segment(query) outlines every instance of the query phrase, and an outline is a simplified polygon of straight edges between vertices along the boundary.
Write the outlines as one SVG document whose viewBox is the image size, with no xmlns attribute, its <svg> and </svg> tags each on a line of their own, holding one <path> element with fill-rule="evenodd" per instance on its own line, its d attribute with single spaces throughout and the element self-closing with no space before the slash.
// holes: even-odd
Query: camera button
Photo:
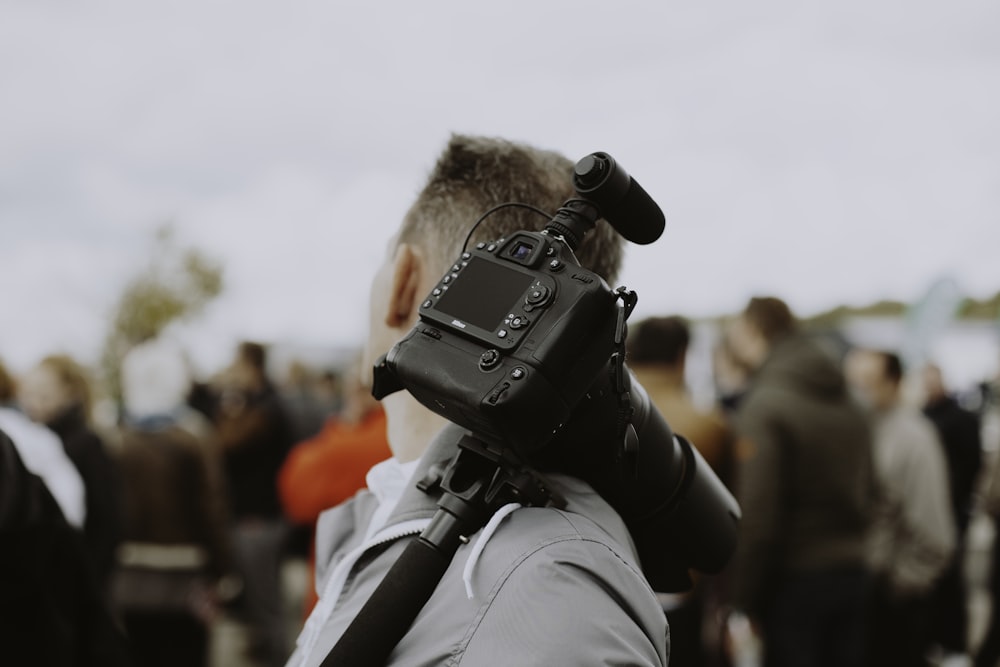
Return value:
<svg viewBox="0 0 1000 667">
<path fill-rule="evenodd" d="M 461 256 L 461 259 L 465 260 L 469 260 L 471 257 L 471 253 L 467 252 L 463 252 Z"/>
<path fill-rule="evenodd" d="M 441 282 L 446 285 L 453 281 L 452 273 L 448 275 L 444 276 Z"/>
<path fill-rule="evenodd" d="M 530 323 L 528 319 L 524 317 L 520 316 L 516 316 L 510 320 L 510 327 L 513 329 L 520 329 L 525 327 Z"/>
<path fill-rule="evenodd" d="M 479 242 L 478 244 L 477 242 L 476 248 L 480 250 L 485 249 L 487 244 L 484 242 Z"/>
<path fill-rule="evenodd" d="M 522 367 L 515 367 L 510 373 L 510 377 L 514 380 L 518 380 L 523 379 L 526 375 L 526 369 Z"/>
<path fill-rule="evenodd" d="M 549 262 L 548 267 L 550 270 L 555 272 L 560 271 L 564 268 L 564 263 L 557 259 L 554 259 Z"/>
<path fill-rule="evenodd" d="M 549 291 L 547 287 L 539 285 L 532 289 L 528 294 L 525 300 L 528 305 L 538 305 L 544 302 L 547 298 L 549 294 Z"/>
<path fill-rule="evenodd" d="M 421 307 L 424 308 L 430 308 L 433 304 L 433 300 L 429 299 L 424 302 L 423 303 Z"/>
<path fill-rule="evenodd" d="M 451 267 L 451 271 L 453 272 L 457 272 L 461 270 L 462 266 L 461 265 L 456 263 Z"/>
<path fill-rule="evenodd" d="M 493 243 L 488 244 L 486 247 L 487 252 L 493 252 L 497 249 L 497 244 Z"/>
<path fill-rule="evenodd" d="M 494 368 L 500 361 L 500 353 L 494 349 L 490 349 L 484 352 L 483 352 L 480 358 L 479 363 L 480 369 L 487 370 Z"/>
<path fill-rule="evenodd" d="M 497 336 L 502 339 L 507 337 L 509 332 L 505 329 L 500 328 L 497 332 Z"/>
<path fill-rule="evenodd" d="M 499 386 L 494 389 L 488 397 L 488 402 L 492 404 L 496 404 L 500 398 L 506 391 L 510 389 L 510 383 L 504 382 Z"/>
<path fill-rule="evenodd" d="M 434 288 L 432 291 L 432 295 L 435 296 L 440 296 L 443 292 L 442 288 Z"/>
</svg>

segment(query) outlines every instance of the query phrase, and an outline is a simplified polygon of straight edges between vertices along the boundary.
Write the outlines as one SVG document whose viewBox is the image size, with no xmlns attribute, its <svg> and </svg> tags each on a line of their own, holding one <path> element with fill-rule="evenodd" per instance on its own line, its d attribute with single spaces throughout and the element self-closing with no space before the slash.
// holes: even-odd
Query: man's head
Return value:
<svg viewBox="0 0 1000 667">
<path fill-rule="evenodd" d="M 845 376 L 854 393 L 864 404 L 877 411 L 885 411 L 896 405 L 900 398 L 903 373 L 902 363 L 898 355 L 887 351 L 860 348 L 850 351 L 845 360 Z"/>
<path fill-rule="evenodd" d="M 551 214 L 565 201 L 575 196 L 572 181 L 574 163 L 558 153 L 496 138 L 453 135 L 438 160 L 423 189 L 409 210 L 399 230 L 398 243 L 418 245 L 424 250 L 437 279 L 460 253 L 461 246 L 473 223 L 492 207 L 509 202 L 529 204 Z M 618 235 L 608 223 L 601 220 L 576 252 L 582 265 L 601 275 L 609 284 L 616 279 L 624 248 Z M 470 242 L 499 239 L 521 229 L 540 230 L 548 221 L 538 214 L 519 207 L 510 207 L 489 216 L 477 229 Z"/>
<path fill-rule="evenodd" d="M 501 139 L 453 135 L 438 159 L 423 189 L 407 213 L 396 235 L 390 242 L 386 259 L 372 285 L 371 341 L 368 362 L 387 351 L 415 322 L 419 303 L 459 255 L 466 237 L 474 222 L 492 207 L 509 202 L 525 203 L 551 213 L 576 194 L 572 186 L 573 162 L 557 153 Z M 581 264 L 599 274 L 610 284 L 616 279 L 623 255 L 623 240 L 606 221 L 600 220 L 575 252 Z M 470 245 L 482 240 L 494 240 L 521 229 L 540 230 L 548 222 L 541 215 L 518 207 L 509 207 L 487 217 L 472 236 Z"/>
<path fill-rule="evenodd" d="M 66 355 L 52 355 L 43 359 L 23 377 L 19 387 L 19 401 L 25 412 L 34 420 L 41 423 L 49 423 L 63 415 L 72 408 L 80 409 L 85 418 L 89 416 L 92 405 L 90 382 L 87 371 L 73 359 Z"/>
<path fill-rule="evenodd" d="M 771 348 L 776 342 L 797 330 L 797 321 L 787 304 L 777 297 L 755 297 L 750 299 L 746 307 L 732 322 L 727 333 L 729 348 L 739 363 L 751 369 L 757 369 L 766 358 Z"/>
<path fill-rule="evenodd" d="M 636 366 L 654 365 L 682 369 L 690 339 L 690 328 L 686 320 L 677 316 L 646 318 L 630 328 L 627 340 L 629 363 Z"/>
<path fill-rule="evenodd" d="M 259 392 L 268 385 L 267 364 L 267 348 L 264 344 L 252 341 L 243 341 L 238 344 L 233 362 L 223 374 L 225 383 L 229 388 L 251 393 Z"/>
<path fill-rule="evenodd" d="M 192 373 L 187 359 L 181 347 L 169 339 L 154 338 L 134 347 L 122 358 L 121 377 L 124 408 L 132 419 L 142 419 L 171 414 L 185 405 L 192 385 Z"/>
<path fill-rule="evenodd" d="M 508 202 L 524 203 L 553 214 L 566 200 L 575 196 L 572 181 L 574 163 L 559 154 L 500 139 L 455 135 L 450 140 L 433 168 L 426 184 L 407 213 L 397 233 L 390 242 L 386 257 L 371 286 L 369 336 L 364 358 L 369 370 L 378 357 L 388 351 L 416 322 L 420 303 L 459 255 L 466 237 L 473 224 L 490 208 Z M 600 274 L 609 284 L 616 279 L 623 254 L 623 240 L 606 221 L 600 220 L 577 249 L 576 255 L 582 265 Z M 470 241 L 494 240 L 521 229 L 541 230 L 549 220 L 519 207 L 509 207 L 490 215 L 479 226 Z M 405 400 L 395 394 L 385 399 L 390 418 L 390 441 L 398 457 L 399 452 L 393 438 L 392 402 Z"/>
</svg>

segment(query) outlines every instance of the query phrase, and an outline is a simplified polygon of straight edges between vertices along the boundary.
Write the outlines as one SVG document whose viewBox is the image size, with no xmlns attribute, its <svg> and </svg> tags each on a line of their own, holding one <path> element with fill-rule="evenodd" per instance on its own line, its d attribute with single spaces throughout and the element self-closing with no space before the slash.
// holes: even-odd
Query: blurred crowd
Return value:
<svg viewBox="0 0 1000 667">
<path fill-rule="evenodd" d="M 98 385 L 90 370 L 66 355 L 48 356 L 16 378 L 0 364 L 0 425 L 4 484 L 0 485 L 0 527 L 3 577 L 0 622 L 15 641 L 7 654 L 29 660 L 10 664 L 163 665 L 210 665 L 214 629 L 222 618 L 242 629 L 243 640 L 221 648 L 227 665 L 283 665 L 290 652 L 291 634 L 306 609 L 289 609 L 282 571 L 289 559 L 307 558 L 311 526 L 320 512 L 357 492 L 372 464 L 389 457 L 380 407 L 362 387 L 358 368 L 310 368 L 294 362 L 277 383 L 269 370 L 267 346 L 248 341 L 237 345 L 231 362 L 209 379 L 196 378 L 183 348 L 165 336 L 136 345 L 122 358 L 116 416 L 109 424 L 95 418 Z M 49 638 L 38 637 L 38 628 L 52 629 Z"/>
<path fill-rule="evenodd" d="M 367 387 L 366 371 L 359 363 L 328 369 L 292 363 L 276 381 L 267 346 L 249 341 L 238 344 L 229 364 L 209 378 L 196 377 L 182 347 L 164 336 L 135 345 L 122 360 L 113 421 L 94 420 L 99 390 L 90 370 L 66 355 L 47 356 L 17 378 L 0 365 L 0 549 L 0 621 L 17 652 L 21 640 L 35 664 L 154 665 L 283 665 L 291 651 L 291 639 L 315 602 L 311 581 L 313 529 L 319 514 L 362 489 L 371 466 L 389 457 L 385 415 Z M 671 664 L 744 667 L 752 665 L 996 665 L 1000 656 L 1000 616 L 989 611 L 975 624 L 968 561 L 974 523 L 1000 529 L 1000 469 L 1000 377 L 969 387 L 949 387 L 933 362 L 907 369 L 897 351 L 862 347 L 833 332 L 804 329 L 785 303 L 774 296 L 751 299 L 741 313 L 712 328 L 712 401 L 696 400 L 689 388 L 692 324 L 678 316 L 653 317 L 630 324 L 627 363 L 675 432 L 690 440 L 741 503 L 743 515 L 738 553 L 722 575 L 699 578 L 689 593 L 658 595 L 671 626 Z M 222 621 L 239 627 L 243 637 L 223 659 L 212 647 L 214 632 Z M 299 571 L 304 599 L 289 600 L 286 566 L 290 561 L 310 564 Z M 999 577 L 984 578 L 979 594 L 1000 601 Z M 994 567 L 1000 573 L 1000 550 L 992 549 Z M 52 628 L 50 637 L 37 637 L 36 627 Z"/>
</svg>

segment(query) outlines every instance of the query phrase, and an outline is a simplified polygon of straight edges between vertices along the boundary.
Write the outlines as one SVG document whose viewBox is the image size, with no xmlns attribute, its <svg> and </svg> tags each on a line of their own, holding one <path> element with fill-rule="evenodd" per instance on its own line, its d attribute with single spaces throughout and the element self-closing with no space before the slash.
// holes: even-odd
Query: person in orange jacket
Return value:
<svg viewBox="0 0 1000 667">
<path fill-rule="evenodd" d="M 366 486 L 366 474 L 372 466 L 392 456 L 386 438 L 386 418 L 382 405 L 373 398 L 357 372 L 350 372 L 347 378 L 343 407 L 339 415 L 328 419 L 318 434 L 295 445 L 287 457 L 279 473 L 278 482 L 279 495 L 286 517 L 298 524 L 313 526 L 322 512 L 344 501 Z M 309 586 L 304 603 L 304 616 L 308 615 L 317 600 L 316 590 Z M 314 563 L 314 546 L 310 548 L 309 569 L 309 582 L 313 581 Z"/>
</svg>

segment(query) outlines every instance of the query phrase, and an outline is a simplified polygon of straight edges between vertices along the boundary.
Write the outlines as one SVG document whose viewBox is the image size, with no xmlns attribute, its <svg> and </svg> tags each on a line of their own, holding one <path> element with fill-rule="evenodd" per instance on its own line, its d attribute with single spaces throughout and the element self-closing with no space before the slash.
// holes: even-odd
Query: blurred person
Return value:
<svg viewBox="0 0 1000 667">
<path fill-rule="evenodd" d="M 735 354 L 731 349 L 726 335 L 723 334 L 712 348 L 712 366 L 713 382 L 716 394 L 716 405 L 730 426 L 734 421 L 741 400 L 747 389 L 752 369 L 747 368 L 742 362 L 737 359 Z"/>
<path fill-rule="evenodd" d="M 345 501 L 365 486 L 365 476 L 373 466 L 391 456 L 386 434 L 386 416 L 381 404 L 372 397 L 370 388 L 362 382 L 362 367 L 358 364 L 346 375 L 343 408 L 340 415 L 328 418 L 322 430 L 317 435 L 294 446 L 279 473 L 279 491 L 285 513 L 295 523 L 313 528 L 321 512 Z M 315 568 L 314 544 L 309 551 L 309 567 L 310 583 L 304 605 L 304 612 L 307 617 L 318 599 L 318 594 L 312 586 Z"/>
<path fill-rule="evenodd" d="M 986 592 L 989 602 L 989 610 L 982 640 L 975 653 L 974 663 L 975 667 L 997 667 L 1000 663 L 1000 459 L 993 456 L 989 474 L 984 484 L 984 496 L 982 502 L 982 508 L 992 524 L 993 530 L 993 538 L 989 550 L 989 571 Z M 996 409 L 988 405 L 987 410 Z"/>
<path fill-rule="evenodd" d="M 977 414 L 961 407 L 956 399 L 948 393 L 940 367 L 930 363 L 921 370 L 924 398 L 923 413 L 935 426 L 945 455 L 949 484 L 952 516 L 956 529 L 956 549 L 948 566 L 931 596 L 931 636 L 946 654 L 968 655 L 968 613 L 965 571 L 966 541 L 968 527 L 972 516 L 976 484 L 982 465 L 983 452 L 980 434 L 980 421 Z"/>
<path fill-rule="evenodd" d="M 255 659 L 267 665 L 281 665 L 288 654 L 282 587 L 280 579 L 289 527 L 283 516 L 277 490 L 277 476 L 293 441 L 292 425 L 279 395 L 267 372 L 267 348 L 257 342 L 245 341 L 238 345 L 233 362 L 222 374 L 214 420 L 222 450 L 233 525 L 233 540 L 236 568 L 243 582 L 242 603 L 250 634 L 250 652 Z"/>
<path fill-rule="evenodd" d="M 69 524 L 45 482 L 24 465 L 16 447 L 4 432 L 0 431 L 0 627 L 2 663 L 6 665 L 57 665 L 61 667 L 124 667 L 130 664 L 125 638 L 117 626 L 89 569 L 82 534 Z"/>
<path fill-rule="evenodd" d="M 117 467 L 102 438 L 91 426 L 92 397 L 90 381 L 84 368 L 69 356 L 53 355 L 44 358 L 22 378 L 19 390 L 20 402 L 25 412 L 35 421 L 45 425 L 58 435 L 66 452 L 84 481 L 87 513 L 84 525 L 84 535 L 90 562 L 101 589 L 105 590 L 114 562 L 114 553 L 120 539 L 121 523 L 121 482 Z"/>
<path fill-rule="evenodd" d="M 16 384 L 4 365 L 0 362 L 0 429 L 6 432 L 17 448 L 21 460 L 27 469 L 42 478 L 69 524 L 82 531 L 86 516 L 86 497 L 83 479 L 64 449 L 57 435 L 48 428 L 35 423 L 16 406 Z"/>
<path fill-rule="evenodd" d="M 301 361 L 294 361 L 290 364 L 279 392 L 291 424 L 293 442 L 300 442 L 316 435 L 322 428 L 326 419 L 330 414 L 321 400 L 318 391 L 319 378 Z"/>
<path fill-rule="evenodd" d="M 630 326 L 627 342 L 627 360 L 633 372 L 674 431 L 691 441 L 720 478 L 726 481 L 729 475 L 732 436 L 723 418 L 718 413 L 698 408 L 692 399 L 685 380 L 687 350 L 691 339 L 690 324 L 680 316 L 648 318 Z"/>
<path fill-rule="evenodd" d="M 112 599 L 121 615 L 137 665 L 207 665 L 210 626 L 216 614 L 218 584 L 232 567 L 219 450 L 209 438 L 211 431 L 206 419 L 184 405 L 192 379 L 182 351 L 168 340 L 154 339 L 132 349 L 122 361 L 122 388 L 125 413 L 121 429 L 120 467 L 122 472 L 124 509 L 123 541 L 118 550 L 118 566 L 112 578 Z"/>
<path fill-rule="evenodd" d="M 438 664 L 495 665 L 667 664 L 666 617 L 640 570 L 632 542 L 619 515 L 584 482 L 555 473 L 545 479 L 568 501 L 565 509 L 530 507 L 494 516 L 495 529 L 477 531 L 458 550 L 441 580 L 387 661 L 392 665 Z M 471 224 L 488 209 L 503 202 L 523 202 L 553 210 L 575 195 L 572 185 L 573 163 L 558 154 L 498 139 L 453 135 L 389 246 L 371 287 L 367 368 L 410 330 L 417 319 L 420 304 L 458 254 Z M 321 597 L 300 636 L 289 667 L 320 665 L 397 558 L 435 514 L 436 500 L 412 484 L 451 458 L 457 449 L 445 420 L 421 405 L 407 392 L 396 392 L 384 398 L 388 438 L 393 457 L 369 470 L 366 491 L 320 516 L 317 532 L 317 587 Z M 613 281 L 622 257 L 621 239 L 603 220 L 576 251 L 581 264 Z M 500 237 L 517 229 L 541 228 L 541 220 L 519 208 L 485 218 L 470 242 Z M 473 565 L 465 584 L 462 570 Z"/>
<path fill-rule="evenodd" d="M 732 433 L 721 414 L 700 409 L 692 400 L 685 381 L 686 359 L 691 337 L 690 324 L 680 316 L 646 318 L 630 327 L 627 342 L 627 361 L 634 374 L 676 434 L 683 436 L 693 444 L 724 483 L 729 484 L 732 461 Z M 680 665 L 704 665 L 708 659 L 707 654 L 718 649 L 717 602 L 710 583 L 699 579 L 691 592 L 684 594 L 659 594 L 671 628 L 671 661 Z M 719 659 L 712 654 L 712 661 Z"/>
<path fill-rule="evenodd" d="M 802 331 L 787 304 L 775 297 L 753 297 L 727 329 L 727 343 L 738 364 L 752 371 L 737 413 L 736 489 L 743 514 L 739 546 L 730 570 L 734 619 L 748 618 L 755 633 L 763 639 L 764 664 L 769 667 L 834 665 L 845 667 L 864 663 L 864 612 L 868 589 L 866 557 L 873 472 L 871 431 L 863 411 L 851 400 L 842 372 L 833 359 Z"/>
<path fill-rule="evenodd" d="M 846 373 L 858 399 L 869 408 L 874 419 L 874 454 L 877 496 L 869 560 L 875 577 L 869 614 L 869 647 L 868 664 L 873 667 L 891 664 L 902 667 L 926 665 L 931 642 L 931 593 L 955 552 L 955 528 L 951 510 L 946 463 L 942 447 L 931 423 L 915 408 L 903 403 L 901 388 L 903 372 L 901 361 L 895 353 L 868 349 L 854 349 L 845 358 Z"/>
<path fill-rule="evenodd" d="M 331 369 L 326 369 L 321 371 L 314 384 L 313 389 L 318 401 L 327 415 L 335 415 L 341 410 L 343 399 L 342 395 L 343 391 L 341 374 L 337 370 Z"/>
<path fill-rule="evenodd" d="M 980 383 L 980 390 L 982 399 L 979 414 L 982 422 L 981 435 L 983 449 L 991 454 L 982 486 L 982 509 L 992 524 L 993 530 L 993 539 L 989 549 L 990 558 L 987 592 L 989 603 L 989 611 L 983 639 L 976 652 L 974 661 L 975 667 L 996 667 L 1000 662 L 1000 459 L 997 455 L 1000 451 L 1000 371 L 993 379 Z"/>
</svg>

